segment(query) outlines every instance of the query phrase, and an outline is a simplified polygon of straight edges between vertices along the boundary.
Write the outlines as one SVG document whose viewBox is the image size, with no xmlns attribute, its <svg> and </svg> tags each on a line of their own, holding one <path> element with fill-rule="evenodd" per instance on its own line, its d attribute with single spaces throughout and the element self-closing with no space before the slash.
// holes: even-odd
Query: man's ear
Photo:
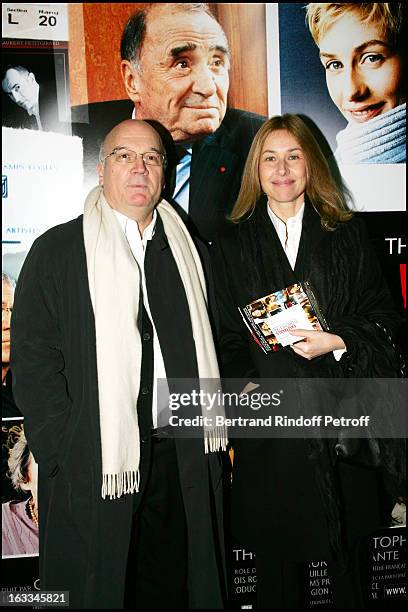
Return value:
<svg viewBox="0 0 408 612">
<path fill-rule="evenodd" d="M 100 186 L 103 186 L 103 177 L 104 167 L 102 163 L 100 161 L 97 166 L 98 177 L 99 181 L 98 181 Z"/>
<path fill-rule="evenodd" d="M 126 91 L 130 99 L 136 104 L 140 102 L 140 77 L 137 71 L 128 60 L 122 60 L 121 65 L 121 72 Z"/>
</svg>

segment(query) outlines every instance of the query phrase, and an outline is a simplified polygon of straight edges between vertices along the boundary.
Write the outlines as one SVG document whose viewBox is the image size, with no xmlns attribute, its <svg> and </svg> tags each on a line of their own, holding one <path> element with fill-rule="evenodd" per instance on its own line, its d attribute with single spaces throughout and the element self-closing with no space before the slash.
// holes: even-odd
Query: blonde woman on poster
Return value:
<svg viewBox="0 0 408 612">
<path fill-rule="evenodd" d="M 404 27 L 406 16 L 404 3 L 310 3 L 307 7 L 307 19 L 310 31 L 319 49 L 320 58 L 326 73 L 326 83 L 331 98 L 338 109 L 348 122 L 348 126 L 337 134 L 337 148 L 335 155 L 338 163 L 358 163 L 381 164 L 402 163 L 406 161 L 406 102 L 404 72 L 405 56 Z"/>
</svg>

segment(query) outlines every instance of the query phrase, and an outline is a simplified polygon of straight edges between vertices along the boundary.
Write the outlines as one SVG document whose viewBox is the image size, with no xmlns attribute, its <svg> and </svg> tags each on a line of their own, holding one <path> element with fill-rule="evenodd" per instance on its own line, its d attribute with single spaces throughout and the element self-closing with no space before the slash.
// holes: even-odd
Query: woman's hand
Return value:
<svg viewBox="0 0 408 612">
<path fill-rule="evenodd" d="M 304 337 L 303 340 L 291 346 L 292 350 L 297 354 L 306 359 L 310 360 L 314 358 L 331 352 L 340 349 L 346 349 L 345 344 L 340 336 L 328 332 L 313 330 L 296 329 L 290 331 L 291 335 L 296 336 Z"/>
</svg>

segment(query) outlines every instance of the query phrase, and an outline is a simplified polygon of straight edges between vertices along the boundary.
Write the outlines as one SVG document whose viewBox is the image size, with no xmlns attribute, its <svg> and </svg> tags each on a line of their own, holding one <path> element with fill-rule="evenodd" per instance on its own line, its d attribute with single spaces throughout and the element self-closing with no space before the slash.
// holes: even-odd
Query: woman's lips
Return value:
<svg viewBox="0 0 408 612">
<path fill-rule="evenodd" d="M 384 108 L 385 102 L 379 102 L 379 103 L 352 108 L 344 109 L 347 116 L 352 118 L 356 123 L 362 123 L 371 119 L 380 114 Z"/>
</svg>

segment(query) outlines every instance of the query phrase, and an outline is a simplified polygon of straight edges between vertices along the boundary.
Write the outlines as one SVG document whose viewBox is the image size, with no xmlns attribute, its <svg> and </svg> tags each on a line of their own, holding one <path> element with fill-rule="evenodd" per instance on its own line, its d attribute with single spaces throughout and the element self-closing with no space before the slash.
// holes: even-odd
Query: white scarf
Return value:
<svg viewBox="0 0 408 612">
<path fill-rule="evenodd" d="M 102 497 L 116 498 L 126 493 L 133 493 L 139 490 L 140 441 L 137 412 L 142 352 L 140 333 L 137 325 L 139 304 L 140 272 L 124 234 L 100 187 L 96 187 L 90 192 L 85 203 L 83 225 L 89 287 L 95 320 L 100 423 L 102 455 Z M 171 205 L 162 199 L 157 206 L 168 242 L 178 269 L 185 290 L 189 308 L 201 387 L 206 384 L 215 389 L 220 389 L 218 365 L 207 310 L 207 300 L 204 274 L 198 253 L 185 226 Z M 204 431 L 204 452 L 226 449 L 227 437 L 225 427 L 206 427 Z"/>
</svg>

